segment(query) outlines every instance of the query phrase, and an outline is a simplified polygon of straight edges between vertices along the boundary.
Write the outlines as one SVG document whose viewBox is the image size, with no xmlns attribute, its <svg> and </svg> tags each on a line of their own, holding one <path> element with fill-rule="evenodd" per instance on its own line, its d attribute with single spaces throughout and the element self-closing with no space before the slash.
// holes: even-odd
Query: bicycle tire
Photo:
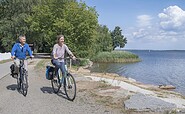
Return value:
<svg viewBox="0 0 185 114">
<path fill-rule="evenodd" d="M 61 85 L 59 82 L 60 82 L 57 75 L 57 77 L 58 78 L 53 78 L 56 77 L 54 74 L 54 76 L 51 80 L 52 90 L 53 88 L 54 93 L 58 94 L 57 93 L 59 92 Z M 58 80 L 55 80 L 56 79 Z"/>
<path fill-rule="evenodd" d="M 18 75 L 17 82 L 17 90 L 20 90 L 21 88 L 21 84 L 20 81 L 21 83 L 20 78 Z"/>
<path fill-rule="evenodd" d="M 28 83 L 26 70 L 24 68 L 23 72 L 22 79 L 21 83 L 22 81 L 21 85 L 22 87 L 21 86 L 22 90 L 22 93 L 25 97 L 27 95 L 28 89 Z"/>
<path fill-rule="evenodd" d="M 73 101 L 75 99 L 76 95 L 76 83 L 74 77 L 69 73 L 67 73 L 67 75 L 64 80 L 64 90 L 66 95 L 68 99 L 68 100 Z"/>
</svg>

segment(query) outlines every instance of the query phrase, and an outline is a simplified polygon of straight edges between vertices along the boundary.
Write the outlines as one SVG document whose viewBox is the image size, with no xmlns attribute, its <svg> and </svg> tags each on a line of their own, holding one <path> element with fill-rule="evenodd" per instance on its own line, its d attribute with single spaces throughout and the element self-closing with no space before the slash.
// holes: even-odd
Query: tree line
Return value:
<svg viewBox="0 0 185 114">
<path fill-rule="evenodd" d="M 0 0 L 0 52 L 6 52 L 11 50 L 12 46 L 17 40 L 18 36 L 24 34 L 27 38 L 27 42 L 34 44 L 34 52 L 51 52 L 53 46 L 56 42 L 56 36 L 62 33 L 65 37 L 65 41 L 69 48 L 74 52 L 76 56 L 81 57 L 89 57 L 94 55 L 99 52 L 106 51 L 110 51 L 114 50 L 117 46 L 124 47 L 127 42 L 126 37 L 122 35 L 122 31 L 120 27 L 116 26 L 114 30 L 110 31 L 106 25 L 100 25 L 98 22 L 98 14 L 95 8 L 87 6 L 85 2 L 78 2 L 75 0 Z"/>
</svg>

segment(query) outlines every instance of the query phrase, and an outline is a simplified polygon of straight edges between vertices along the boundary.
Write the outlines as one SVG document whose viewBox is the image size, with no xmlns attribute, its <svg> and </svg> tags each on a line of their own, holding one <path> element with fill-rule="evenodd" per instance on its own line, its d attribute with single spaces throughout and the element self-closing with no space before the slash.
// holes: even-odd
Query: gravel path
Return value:
<svg viewBox="0 0 185 114">
<path fill-rule="evenodd" d="M 0 64 L 0 79 L 4 77 L 6 75 L 10 73 L 10 65 L 14 63 L 11 61 L 12 62 L 8 62 L 6 63 Z"/>
<path fill-rule="evenodd" d="M 28 77 L 29 82 L 28 95 L 25 97 L 17 91 L 16 79 L 12 78 L 10 75 L 6 75 L 6 76 L 0 79 L 0 114 L 105 114 L 118 114 L 118 112 L 96 103 L 90 98 L 82 93 L 77 93 L 77 95 L 76 99 L 72 102 L 65 99 L 65 95 L 60 94 L 58 95 L 54 94 L 51 87 L 50 81 L 49 81 L 45 79 L 45 75 L 41 75 L 37 72 L 34 69 L 34 64 L 30 64 L 28 70 L 29 68 L 29 79 Z M 6 66 L 7 70 L 8 69 L 10 68 Z M 2 66 L 0 66 L 0 69 L 2 69 Z"/>
</svg>

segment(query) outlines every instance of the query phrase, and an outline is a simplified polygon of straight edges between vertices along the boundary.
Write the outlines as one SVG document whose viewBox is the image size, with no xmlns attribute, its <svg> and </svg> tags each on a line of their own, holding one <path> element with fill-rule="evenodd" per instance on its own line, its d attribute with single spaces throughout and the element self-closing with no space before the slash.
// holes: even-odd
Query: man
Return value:
<svg viewBox="0 0 185 114">
<path fill-rule="evenodd" d="M 29 46 L 26 42 L 26 37 L 24 35 L 20 35 L 22 36 L 19 36 L 19 42 L 15 44 L 14 45 L 11 52 L 11 57 L 13 61 L 14 59 L 14 67 L 15 65 L 14 69 L 14 73 L 12 71 L 12 75 L 14 78 L 13 74 L 16 74 L 18 75 L 19 71 L 20 58 L 21 59 L 26 59 L 26 55 L 27 51 L 28 53 L 31 58 L 35 57 L 32 55 L 32 52 Z M 27 65 L 27 61 L 25 60 L 24 63 L 26 71 L 28 71 Z"/>
</svg>

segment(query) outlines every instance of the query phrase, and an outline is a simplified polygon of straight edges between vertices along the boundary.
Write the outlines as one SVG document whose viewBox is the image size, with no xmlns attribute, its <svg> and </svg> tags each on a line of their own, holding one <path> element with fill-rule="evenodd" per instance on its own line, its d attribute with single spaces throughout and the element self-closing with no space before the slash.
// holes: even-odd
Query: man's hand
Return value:
<svg viewBox="0 0 185 114">
<path fill-rule="evenodd" d="M 33 59 L 34 57 L 35 56 L 31 55 L 30 58 Z"/>
<path fill-rule="evenodd" d="M 15 56 L 11 56 L 11 59 L 14 60 Z"/>
</svg>

